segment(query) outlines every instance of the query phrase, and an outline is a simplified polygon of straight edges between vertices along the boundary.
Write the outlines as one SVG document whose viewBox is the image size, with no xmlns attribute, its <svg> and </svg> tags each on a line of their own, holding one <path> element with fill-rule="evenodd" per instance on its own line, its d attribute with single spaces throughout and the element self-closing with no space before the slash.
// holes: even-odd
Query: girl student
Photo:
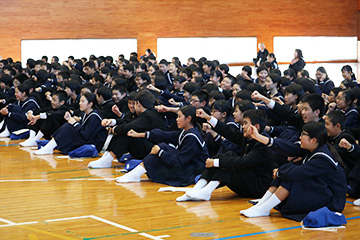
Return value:
<svg viewBox="0 0 360 240">
<path fill-rule="evenodd" d="M 56 146 L 63 154 L 67 154 L 71 151 L 83 145 L 88 144 L 94 144 L 99 152 L 100 151 L 105 141 L 107 136 L 107 132 L 105 128 L 101 126 L 102 119 L 97 110 L 95 110 L 96 106 L 96 95 L 92 93 L 87 92 L 81 96 L 79 104 L 80 109 L 84 113 L 80 118 L 76 117 L 72 117 L 70 113 L 66 112 L 64 117 L 67 122 L 63 125 L 53 134 L 53 138 L 42 148 L 33 153 L 37 155 L 53 154 L 53 150 Z"/>
<path fill-rule="evenodd" d="M 1 130 L 0 137 L 9 137 L 11 133 L 20 129 L 26 128 L 28 122 L 26 114 L 29 110 L 39 109 L 40 107 L 38 103 L 34 97 L 30 96 L 30 93 L 33 89 L 34 84 L 34 80 L 28 80 L 23 83 L 19 85 L 15 88 L 15 95 L 17 102 L 8 105 L 0 110 L 0 112 L 4 117 L 4 121 Z"/>
<path fill-rule="evenodd" d="M 345 82 L 349 82 L 353 83 L 354 87 L 359 87 L 359 86 L 356 79 L 355 75 L 352 70 L 351 66 L 347 65 L 343 66 L 341 70 L 342 74 L 343 77 Z"/>
<path fill-rule="evenodd" d="M 304 60 L 303 59 L 302 51 L 299 49 L 295 49 L 294 56 L 294 57 L 291 61 L 289 67 L 289 69 L 293 69 L 295 72 L 295 76 L 297 76 L 297 72 L 301 71 L 305 66 L 306 64 Z"/>
<path fill-rule="evenodd" d="M 323 123 L 319 122 L 310 122 L 303 125 L 301 136 L 301 148 L 309 151 L 309 153 L 303 160 L 302 165 L 296 165 L 292 163 L 288 163 L 281 166 L 273 171 L 273 176 L 274 180 L 266 193 L 256 205 L 248 209 L 239 212 L 248 217 L 252 217 L 269 216 L 272 208 L 277 206 L 277 210 L 285 217 L 293 220 L 300 221 L 310 212 L 326 206 L 332 211 L 340 212 L 344 209 L 346 198 L 346 189 L 347 185 L 345 173 L 342 165 L 342 161 L 335 149 L 331 145 L 327 143 L 327 132 Z M 261 135 L 254 126 L 249 126 L 247 132 L 252 138 L 262 143 L 267 144 L 269 139 Z"/>
<path fill-rule="evenodd" d="M 259 83 L 261 87 L 265 88 L 266 83 L 266 79 L 268 75 L 268 71 L 266 67 L 266 66 L 263 65 L 261 66 L 256 70 L 258 78 L 255 81 L 255 83 Z"/>
<path fill-rule="evenodd" d="M 359 119 L 359 114 L 355 108 L 353 107 L 353 103 L 355 99 L 354 92 L 352 89 L 347 89 L 349 90 L 344 90 L 339 92 L 336 98 L 336 104 L 337 108 L 341 110 L 345 114 L 346 118 L 345 127 L 348 128 L 358 128 L 360 124 Z"/>
<path fill-rule="evenodd" d="M 271 73 L 267 76 L 266 80 L 266 84 L 265 86 L 268 94 L 270 98 L 272 98 L 276 97 L 283 102 L 285 101 L 283 96 L 282 95 L 279 91 L 281 76 L 275 73 Z"/>
<path fill-rule="evenodd" d="M 143 160 L 143 162 L 134 169 L 123 176 L 116 178 L 116 182 L 122 183 L 133 182 L 139 182 L 142 175 L 146 173 L 152 181 L 174 186 L 187 186 L 195 183 L 195 177 L 201 173 L 205 166 L 205 161 L 209 156 L 205 142 L 201 135 L 201 131 L 196 122 L 196 107 L 189 105 L 179 108 L 177 120 L 177 125 L 180 131 L 172 131 L 170 132 L 157 129 L 142 133 L 131 130 L 127 133 L 129 137 L 146 138 L 154 142 L 158 142 L 160 144 L 154 145 L 150 153 Z"/>
<path fill-rule="evenodd" d="M 323 94 L 324 93 L 327 95 L 329 95 L 330 92 L 333 87 L 335 86 L 333 81 L 331 80 L 330 80 L 324 67 L 319 67 L 316 71 L 316 75 L 315 73 L 316 78 L 316 82 L 320 88 Z"/>
</svg>

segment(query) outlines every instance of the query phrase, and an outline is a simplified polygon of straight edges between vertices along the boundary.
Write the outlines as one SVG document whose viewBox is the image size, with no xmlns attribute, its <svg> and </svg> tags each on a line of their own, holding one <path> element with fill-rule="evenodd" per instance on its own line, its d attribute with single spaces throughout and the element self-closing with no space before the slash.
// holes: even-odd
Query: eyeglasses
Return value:
<svg viewBox="0 0 360 240">
<path fill-rule="evenodd" d="M 301 132 L 301 136 L 300 134 L 301 138 L 303 136 L 311 136 L 309 134 L 305 132 Z"/>
<path fill-rule="evenodd" d="M 191 98 L 190 103 L 196 102 L 200 102 L 200 100 L 192 99 Z"/>
</svg>

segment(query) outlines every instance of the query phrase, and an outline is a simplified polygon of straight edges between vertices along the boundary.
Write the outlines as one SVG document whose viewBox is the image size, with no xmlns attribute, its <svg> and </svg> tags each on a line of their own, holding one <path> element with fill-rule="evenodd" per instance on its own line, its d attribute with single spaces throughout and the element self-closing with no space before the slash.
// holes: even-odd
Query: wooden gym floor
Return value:
<svg viewBox="0 0 360 240">
<path fill-rule="evenodd" d="M 360 207 L 355 207 L 351 202 L 355 199 L 349 199 L 343 212 L 348 221 L 346 228 L 331 232 L 308 230 L 302 230 L 299 223 L 282 218 L 280 214 L 273 209 L 270 217 L 248 218 L 239 215 L 239 210 L 250 207 L 248 199 L 239 197 L 227 188 L 218 189 L 213 193 L 211 201 L 201 202 L 187 202 L 177 203 L 174 199 L 184 193 L 178 192 L 157 192 L 163 185 L 146 181 L 146 174 L 142 183 L 116 184 L 114 178 L 123 174 L 119 171 L 124 166 L 115 162 L 115 167 L 108 169 L 86 169 L 87 163 L 94 159 L 70 159 L 58 153 L 45 156 L 34 156 L 32 148 L 23 148 L 18 145 L 19 141 L 13 141 L 6 138 L 1 138 L 0 146 L 0 239 L 8 240 L 65 239 L 102 240 L 125 239 L 236 239 L 269 239 L 273 238 L 280 239 L 358 239 L 360 232 Z"/>
</svg>

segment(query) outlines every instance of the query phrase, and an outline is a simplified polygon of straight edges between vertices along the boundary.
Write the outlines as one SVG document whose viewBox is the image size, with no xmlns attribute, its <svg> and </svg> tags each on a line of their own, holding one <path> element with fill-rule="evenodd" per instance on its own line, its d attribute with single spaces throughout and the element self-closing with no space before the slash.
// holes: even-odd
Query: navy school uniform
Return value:
<svg viewBox="0 0 360 240">
<path fill-rule="evenodd" d="M 342 111 L 345 115 L 346 118 L 345 125 L 346 128 L 358 128 L 360 124 L 359 119 L 359 114 L 355 108 L 351 107 L 350 106 L 347 110 L 343 111 Z"/>
<path fill-rule="evenodd" d="M 10 132 L 13 132 L 27 127 L 28 120 L 26 114 L 29 110 L 33 110 L 41 108 L 40 107 L 34 97 L 29 97 L 24 101 L 22 102 L 18 100 L 17 102 L 8 105 L 9 114 L 5 117 L 5 122 L 7 127 Z"/>
<path fill-rule="evenodd" d="M 153 142 L 159 142 L 160 151 L 157 155 L 151 154 L 147 155 L 143 160 L 144 165 L 147 171 L 147 174 L 152 181 L 173 186 L 187 186 L 195 183 L 195 177 L 203 171 L 205 167 L 205 162 L 209 155 L 205 142 L 201 136 L 199 131 L 196 127 L 188 130 L 175 131 L 167 132 L 157 129 L 151 131 L 146 133 L 146 137 Z"/>
<path fill-rule="evenodd" d="M 12 103 L 16 101 L 15 93 L 15 89 L 14 86 L 12 86 L 8 89 L 3 89 L 0 93 L 0 99 L 4 99 L 5 101 L 4 105 L 6 105 L 10 103 Z"/>
<path fill-rule="evenodd" d="M 298 71 L 302 71 L 300 70 L 304 69 L 304 68 L 306 64 L 305 62 L 301 57 L 296 63 L 292 64 L 289 65 L 289 68 L 294 70 L 297 76 Z"/>
<path fill-rule="evenodd" d="M 223 186 L 227 186 L 238 195 L 246 197 L 253 197 L 257 198 L 263 196 L 272 180 L 273 162 L 273 158 L 272 153 L 267 146 L 253 139 L 245 138 L 241 132 L 228 126 L 224 123 L 218 121 L 217 125 L 214 128 L 215 131 L 229 140 L 241 146 L 241 150 L 240 155 L 230 151 L 223 154 L 214 155 L 214 158 L 219 158 L 219 167 L 206 168 L 200 177 L 209 181 L 216 180 L 221 181 L 220 187 Z"/>
<path fill-rule="evenodd" d="M 116 104 L 115 103 L 112 99 L 108 99 L 102 104 L 100 106 L 98 112 L 99 110 L 100 116 L 104 119 L 116 119 L 118 116 L 112 111 L 112 107 Z"/>
<path fill-rule="evenodd" d="M 311 211 L 317 210 L 322 207 L 327 206 L 331 211 L 342 212 L 345 206 L 346 196 L 346 185 L 347 187 L 345 172 L 341 165 L 335 161 L 327 145 L 325 144 L 320 146 L 312 153 L 305 157 L 302 165 L 296 165 L 289 163 L 282 166 L 278 169 L 278 176 L 272 183 L 273 186 L 281 186 L 288 190 L 289 194 L 288 198 L 276 207 L 284 217 L 294 220 L 300 221 Z"/>
<path fill-rule="evenodd" d="M 33 111 L 33 115 L 40 115 L 40 119 L 33 125 L 28 125 L 28 128 L 37 132 L 40 130 L 44 135 L 45 140 L 46 139 L 51 139 L 52 134 L 66 122 L 64 118 L 65 113 L 69 110 L 67 106 L 63 105 L 58 108 L 54 109 L 51 107 L 38 109 Z"/>
<path fill-rule="evenodd" d="M 81 120 L 72 125 L 68 123 L 66 123 L 59 128 L 53 135 L 54 138 L 57 144 L 58 149 L 64 154 L 67 154 L 71 151 L 83 145 L 88 144 L 94 144 L 99 152 L 100 152 L 105 141 L 107 136 L 107 132 L 105 128 L 101 124 L 102 119 L 97 110 L 93 110 L 91 113 L 83 115 Z"/>
<path fill-rule="evenodd" d="M 329 79 L 328 79 L 325 81 L 319 82 L 318 86 L 319 86 L 322 92 L 323 93 L 327 94 L 328 96 L 332 88 L 336 87 L 335 86 L 333 81 Z"/>
</svg>

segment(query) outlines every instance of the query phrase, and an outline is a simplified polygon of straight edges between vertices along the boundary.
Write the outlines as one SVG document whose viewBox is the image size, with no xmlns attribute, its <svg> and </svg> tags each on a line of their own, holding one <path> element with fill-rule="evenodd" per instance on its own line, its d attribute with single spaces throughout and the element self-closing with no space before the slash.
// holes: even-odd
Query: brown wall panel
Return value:
<svg viewBox="0 0 360 240">
<path fill-rule="evenodd" d="M 138 51 L 141 55 L 148 47 L 156 52 L 156 38 L 161 37 L 196 37 L 257 36 L 259 42 L 264 42 L 269 50 L 273 50 L 272 44 L 273 36 L 358 36 L 358 0 L 305 0 L 301 1 L 295 0 L 250 1 L 240 0 L 223 1 L 215 0 L 166 0 L 106 0 L 91 1 L 87 0 L 58 0 L 54 1 L 36 0 L 0 0 L 0 54 L 3 58 L 12 57 L 16 60 L 20 60 L 20 39 L 116 38 L 138 38 Z"/>
</svg>

